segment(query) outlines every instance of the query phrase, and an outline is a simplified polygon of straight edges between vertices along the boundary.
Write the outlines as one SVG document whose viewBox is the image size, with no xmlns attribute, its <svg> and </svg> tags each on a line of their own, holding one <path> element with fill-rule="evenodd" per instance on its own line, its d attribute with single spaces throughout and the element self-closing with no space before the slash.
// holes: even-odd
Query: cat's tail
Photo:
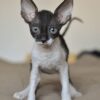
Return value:
<svg viewBox="0 0 100 100">
<path fill-rule="evenodd" d="M 83 23 L 83 20 L 77 17 L 74 17 L 70 19 L 66 27 L 63 32 L 62 36 L 64 37 L 68 31 L 70 27 L 70 26 L 74 20 L 79 21 L 81 23 Z"/>
<path fill-rule="evenodd" d="M 91 51 L 84 51 L 79 54 L 78 55 L 77 57 L 78 59 L 86 55 L 89 55 L 94 56 L 98 58 L 100 58 L 100 50 L 95 50 Z"/>
</svg>

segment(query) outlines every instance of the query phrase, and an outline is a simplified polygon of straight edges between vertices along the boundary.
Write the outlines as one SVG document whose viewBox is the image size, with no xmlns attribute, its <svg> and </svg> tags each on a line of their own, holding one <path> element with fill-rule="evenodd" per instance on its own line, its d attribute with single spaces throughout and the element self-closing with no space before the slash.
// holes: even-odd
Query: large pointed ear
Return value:
<svg viewBox="0 0 100 100">
<path fill-rule="evenodd" d="M 72 10 L 73 6 L 73 0 L 64 0 L 56 9 L 54 13 L 56 17 L 56 18 L 60 24 L 65 24 L 71 17 Z"/>
<path fill-rule="evenodd" d="M 35 17 L 37 12 L 38 12 L 38 10 L 35 4 L 32 0 L 21 0 L 21 14 L 25 21 L 27 22 L 31 22 L 34 18 Z"/>
</svg>

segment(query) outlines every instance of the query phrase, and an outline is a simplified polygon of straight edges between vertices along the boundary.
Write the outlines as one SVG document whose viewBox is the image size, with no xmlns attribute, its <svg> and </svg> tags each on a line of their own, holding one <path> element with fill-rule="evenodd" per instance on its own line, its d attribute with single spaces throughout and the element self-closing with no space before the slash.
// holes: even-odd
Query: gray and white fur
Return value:
<svg viewBox="0 0 100 100">
<path fill-rule="evenodd" d="M 54 13 L 51 12 L 46 10 L 38 11 L 38 9 L 34 2 L 31 0 L 21 0 L 21 14 L 27 24 L 29 24 L 30 31 L 32 36 L 35 40 L 34 45 L 33 43 L 32 58 L 32 68 L 30 76 L 30 82 L 29 84 L 23 91 L 15 93 L 14 96 L 16 99 L 23 100 L 26 96 L 28 97 L 27 100 L 34 100 L 36 99 L 35 94 L 36 89 L 40 81 L 40 71 L 49 74 L 58 73 L 59 75 L 62 87 L 61 95 L 61 99 L 64 100 L 71 100 L 71 96 L 79 96 L 81 95 L 72 85 L 69 80 L 68 61 L 67 63 L 69 52 L 68 48 L 64 40 L 62 35 L 60 35 L 60 29 L 61 29 L 63 25 L 67 23 L 71 16 L 73 5 L 73 0 L 64 0 L 56 9 Z"/>
</svg>

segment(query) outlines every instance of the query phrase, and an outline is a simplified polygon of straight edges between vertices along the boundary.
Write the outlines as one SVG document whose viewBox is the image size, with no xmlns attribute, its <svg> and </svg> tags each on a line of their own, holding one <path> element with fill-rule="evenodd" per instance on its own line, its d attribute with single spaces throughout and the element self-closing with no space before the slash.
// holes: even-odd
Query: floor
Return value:
<svg viewBox="0 0 100 100">
<path fill-rule="evenodd" d="M 73 98 L 73 100 L 99 100 L 100 98 L 100 59 L 94 58 L 96 57 L 88 56 L 84 56 L 75 63 L 76 64 L 70 65 L 70 70 L 71 78 L 76 88 L 83 94 L 82 96 L 77 98 Z M 6 62 L 2 60 L 0 60 L 0 100 L 16 100 L 13 97 L 14 92 L 19 91 L 25 88 L 25 87 L 28 83 L 29 77 L 29 64 L 14 64 Z M 37 99 L 40 100 L 60 100 L 60 92 L 61 88 L 58 76 L 56 75 L 50 75 L 42 74 L 42 78 L 40 88 L 38 90 L 37 95 Z"/>
</svg>

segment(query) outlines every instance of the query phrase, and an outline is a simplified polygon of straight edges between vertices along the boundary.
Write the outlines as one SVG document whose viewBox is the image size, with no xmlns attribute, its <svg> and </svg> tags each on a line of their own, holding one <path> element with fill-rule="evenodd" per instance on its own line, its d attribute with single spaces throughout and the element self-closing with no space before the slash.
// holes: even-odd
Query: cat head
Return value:
<svg viewBox="0 0 100 100">
<path fill-rule="evenodd" d="M 62 26 L 67 23 L 70 18 L 71 18 L 73 5 L 73 0 L 65 0 L 55 9 L 54 13 L 51 12 L 46 10 L 38 11 L 38 9 L 35 3 L 31 0 L 21 0 L 21 14 L 25 21 L 25 22 L 29 24 L 31 34 L 35 40 L 38 44 L 47 45 L 51 45 L 55 39 L 56 38 L 59 36 L 59 33 Z"/>
</svg>

